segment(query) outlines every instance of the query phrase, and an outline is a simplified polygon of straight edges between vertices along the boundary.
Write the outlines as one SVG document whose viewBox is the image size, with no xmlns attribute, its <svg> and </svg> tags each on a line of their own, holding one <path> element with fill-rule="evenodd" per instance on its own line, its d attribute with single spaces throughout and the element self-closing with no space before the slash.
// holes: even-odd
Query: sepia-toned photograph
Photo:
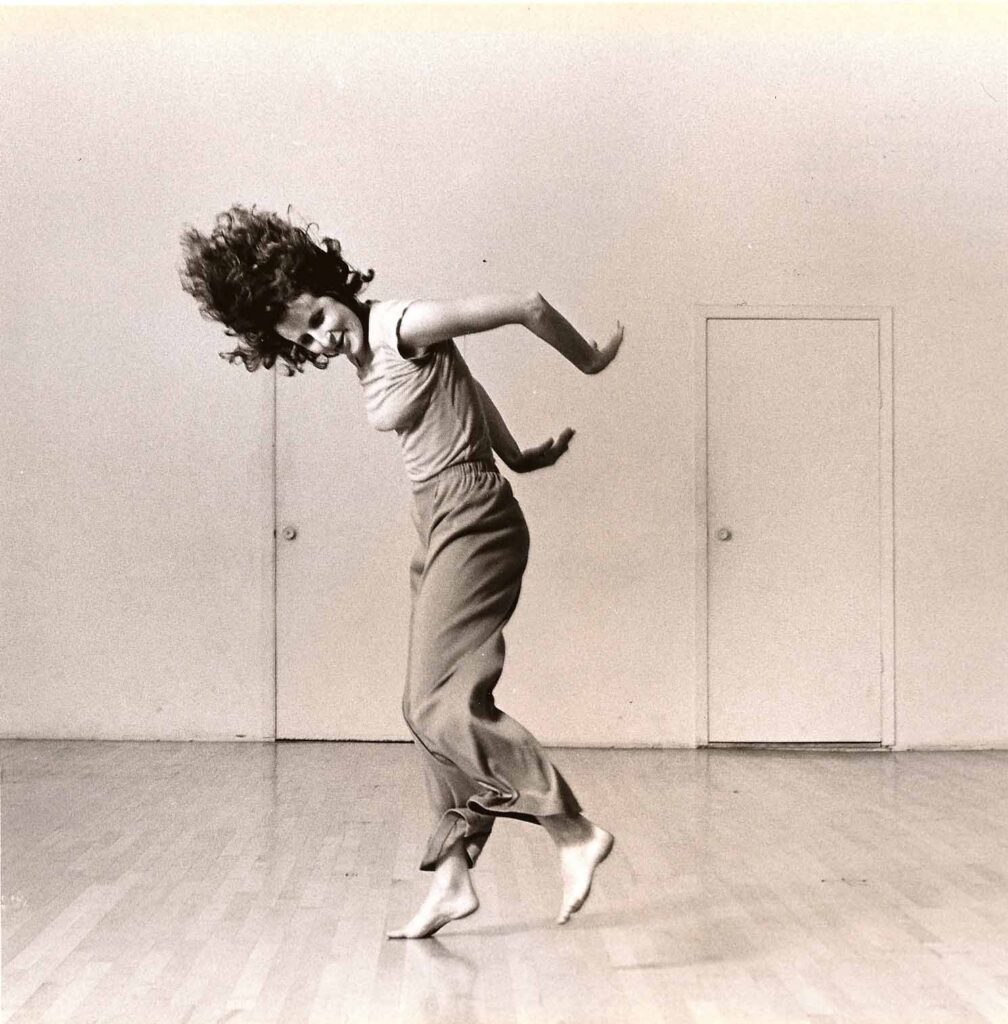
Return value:
<svg viewBox="0 0 1008 1024">
<path fill-rule="evenodd" d="M 0 5 L 0 372 L 0 510 L 0 1024 L 1008 1024 L 1008 6 L 994 3 L 262 3 L 74 5 Z"/>
</svg>

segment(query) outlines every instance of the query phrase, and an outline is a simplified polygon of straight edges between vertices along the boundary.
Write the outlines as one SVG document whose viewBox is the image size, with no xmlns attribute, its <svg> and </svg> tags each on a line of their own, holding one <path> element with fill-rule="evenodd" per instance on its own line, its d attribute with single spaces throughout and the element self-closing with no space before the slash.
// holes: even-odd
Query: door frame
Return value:
<svg viewBox="0 0 1008 1024">
<path fill-rule="evenodd" d="M 695 672 L 696 742 L 698 747 L 709 745 L 708 602 L 709 537 L 707 500 L 708 486 L 708 415 L 707 386 L 708 324 L 709 320 L 792 319 L 829 319 L 875 321 L 878 329 L 879 375 L 879 494 L 881 685 L 881 747 L 895 748 L 894 571 L 894 471 L 892 306 L 753 306 L 743 303 L 736 305 L 694 304 L 695 464 Z"/>
</svg>

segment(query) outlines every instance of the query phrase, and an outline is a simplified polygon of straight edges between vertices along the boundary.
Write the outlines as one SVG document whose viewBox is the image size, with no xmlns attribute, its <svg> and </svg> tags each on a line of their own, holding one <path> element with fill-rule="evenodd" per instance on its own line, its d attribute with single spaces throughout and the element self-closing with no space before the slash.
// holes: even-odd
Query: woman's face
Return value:
<svg viewBox="0 0 1008 1024">
<path fill-rule="evenodd" d="M 362 366 L 367 351 L 365 330 L 360 318 L 348 307 L 329 296 L 315 296 L 309 293 L 302 293 L 288 305 L 283 316 L 276 326 L 276 332 L 285 339 L 306 349 L 316 355 L 322 354 L 332 358 L 343 354 L 356 366 Z"/>
</svg>

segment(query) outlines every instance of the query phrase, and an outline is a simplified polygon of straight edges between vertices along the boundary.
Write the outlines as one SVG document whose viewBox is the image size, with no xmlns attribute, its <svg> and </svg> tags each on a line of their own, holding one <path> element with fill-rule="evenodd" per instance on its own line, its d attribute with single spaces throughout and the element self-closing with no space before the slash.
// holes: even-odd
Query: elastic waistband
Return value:
<svg viewBox="0 0 1008 1024">
<path fill-rule="evenodd" d="M 433 488 L 439 480 L 454 478 L 472 479 L 485 474 L 500 475 L 496 462 L 492 459 L 476 459 L 453 464 L 440 471 L 430 478 L 421 482 L 414 482 L 412 486 L 414 493 L 419 493 L 429 488 Z"/>
</svg>

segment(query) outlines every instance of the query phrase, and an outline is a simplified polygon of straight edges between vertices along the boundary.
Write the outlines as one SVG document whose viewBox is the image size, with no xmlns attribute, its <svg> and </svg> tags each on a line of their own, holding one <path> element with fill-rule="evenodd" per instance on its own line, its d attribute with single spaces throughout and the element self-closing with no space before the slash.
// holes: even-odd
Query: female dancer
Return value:
<svg viewBox="0 0 1008 1024">
<path fill-rule="evenodd" d="M 419 543 L 410 567 L 412 597 L 409 654 L 403 713 L 418 748 L 435 823 L 419 868 L 434 873 L 430 892 L 415 916 L 389 938 L 426 938 L 447 923 L 475 912 L 479 903 L 469 875 L 499 815 L 542 824 L 557 846 L 563 885 L 560 925 L 585 903 L 595 870 L 612 849 L 613 836 L 584 817 L 570 787 L 530 733 L 496 707 L 492 694 L 504 664 L 503 630 L 516 605 L 528 554 L 528 530 L 510 485 L 496 470 L 494 451 L 512 471 L 525 472 L 552 465 L 567 449 L 573 432 L 570 428 L 534 447 L 520 449 L 494 404 L 470 373 L 452 339 L 512 324 L 523 325 L 588 375 L 600 372 L 615 358 L 624 337 L 620 323 L 604 347 L 587 341 L 537 293 L 486 295 L 451 301 L 362 301 L 358 294 L 374 274 L 350 268 L 334 238 L 316 243 L 311 234 L 274 214 L 236 205 L 218 217 L 208 236 L 192 228 L 184 233 L 183 287 L 198 300 L 203 315 L 222 322 L 240 346 L 220 356 L 251 371 L 276 364 L 287 376 L 343 356 L 355 367 L 372 427 L 397 433 L 414 496 L 413 515 Z"/>
</svg>

